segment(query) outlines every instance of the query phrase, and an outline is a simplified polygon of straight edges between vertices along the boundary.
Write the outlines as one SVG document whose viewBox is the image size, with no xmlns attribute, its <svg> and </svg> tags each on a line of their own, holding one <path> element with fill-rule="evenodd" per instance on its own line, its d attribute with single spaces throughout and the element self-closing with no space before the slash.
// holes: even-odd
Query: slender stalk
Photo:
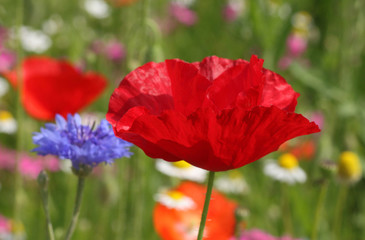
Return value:
<svg viewBox="0 0 365 240">
<path fill-rule="evenodd" d="M 66 235 L 65 240 L 70 240 L 73 233 L 75 229 L 77 223 L 81 205 L 83 189 L 84 189 L 84 185 L 85 177 L 79 176 L 78 179 L 78 183 L 75 201 L 75 204 L 72 219 L 70 224 Z"/>
<path fill-rule="evenodd" d="M 281 197 L 281 204 L 284 224 L 284 228 L 287 234 L 293 235 L 293 229 L 291 215 L 289 203 L 288 198 L 288 193 L 285 188 L 289 187 L 283 183 L 282 183 L 280 187 L 281 187 L 282 196 Z"/>
<path fill-rule="evenodd" d="M 205 224 L 208 212 L 210 200 L 213 186 L 215 172 L 210 170 L 208 180 L 208 184 L 206 194 L 203 211 L 199 228 L 199 231 L 197 240 L 202 240 L 204 232 Z"/>
<path fill-rule="evenodd" d="M 328 182 L 326 179 L 325 181 L 322 185 L 320 190 L 320 194 L 318 200 L 316 208 L 314 222 L 312 231 L 312 235 L 311 240 L 316 240 L 322 214 L 323 208 L 327 194 L 328 188 Z"/>
<path fill-rule="evenodd" d="M 21 153 L 23 150 L 23 136 L 22 138 L 23 130 L 23 121 L 24 115 L 21 102 L 21 94 L 23 86 L 22 81 L 22 65 L 21 67 L 23 56 L 23 50 L 21 45 L 20 36 L 20 29 L 23 24 L 23 20 L 24 4 L 23 0 L 17 0 L 17 5 L 18 3 L 16 15 L 17 37 L 17 73 L 16 71 L 17 79 L 17 84 L 18 88 L 16 100 L 16 116 L 18 128 L 16 138 L 16 147 L 17 153 L 15 158 L 14 187 L 14 218 L 16 221 L 20 219 L 19 218 L 21 211 L 21 197 L 20 199 L 22 188 L 22 181 L 21 176 L 19 170 L 19 162 Z"/>
<path fill-rule="evenodd" d="M 340 187 L 340 189 L 337 202 L 336 204 L 334 222 L 334 226 L 333 230 L 334 238 L 332 239 L 341 239 L 341 223 L 342 221 L 344 204 L 345 204 L 348 192 L 348 186 L 344 185 Z"/>
<path fill-rule="evenodd" d="M 45 171 L 41 171 L 41 172 L 38 177 L 38 181 L 40 188 L 41 198 L 44 211 L 46 218 L 47 229 L 48 237 L 49 240 L 55 240 L 53 228 L 49 212 L 48 201 L 48 177 Z"/>
</svg>

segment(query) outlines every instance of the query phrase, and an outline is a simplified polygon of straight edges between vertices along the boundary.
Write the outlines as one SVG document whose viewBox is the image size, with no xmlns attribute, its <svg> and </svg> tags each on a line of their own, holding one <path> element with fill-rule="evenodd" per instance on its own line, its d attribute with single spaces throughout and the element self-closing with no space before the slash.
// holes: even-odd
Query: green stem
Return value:
<svg viewBox="0 0 365 240">
<path fill-rule="evenodd" d="M 208 184 L 206 194 L 203 211 L 202 213 L 198 236 L 197 240 L 202 240 L 204 232 L 205 224 L 208 212 L 210 200 L 213 186 L 215 172 L 210 170 L 208 180 Z"/>
<path fill-rule="evenodd" d="M 83 177 L 79 176 L 78 179 L 77 194 L 76 192 L 75 204 L 72 219 L 70 224 L 66 235 L 65 240 L 70 240 L 73 233 L 75 229 L 77 223 L 81 205 L 83 189 L 84 189 L 84 185 L 85 177 Z"/>
<path fill-rule="evenodd" d="M 286 233 L 291 235 L 293 234 L 293 230 L 291 216 L 290 207 L 288 197 L 288 193 L 285 189 L 289 187 L 283 183 L 280 185 L 282 193 L 281 199 L 282 203 L 281 201 L 284 226 L 284 228 Z"/>
<path fill-rule="evenodd" d="M 39 174 L 38 178 L 38 182 L 40 187 L 41 198 L 44 211 L 46 218 L 47 227 L 48 239 L 51 240 L 55 240 L 53 228 L 49 212 L 48 199 L 48 177 L 45 171 L 43 171 Z"/>
<path fill-rule="evenodd" d="M 318 200 L 316 208 L 314 222 L 312 232 L 312 236 L 311 240 L 316 240 L 317 238 L 318 229 L 319 227 L 322 214 L 323 208 L 325 201 L 328 189 L 328 182 L 326 179 L 325 181 L 322 185 L 320 190 L 320 194 Z"/>
<path fill-rule="evenodd" d="M 340 234 L 341 236 L 341 225 L 343 214 L 343 210 L 344 206 L 347 196 L 348 190 L 348 186 L 344 185 L 345 186 L 341 186 L 339 193 L 338 199 L 336 205 L 335 211 L 334 226 L 333 231 L 334 235 L 334 239 L 341 239 Z"/>
<path fill-rule="evenodd" d="M 16 97 L 16 116 L 18 128 L 16 138 L 16 147 L 17 153 L 15 158 L 14 191 L 14 218 L 17 222 L 21 213 L 21 199 L 20 199 L 22 188 L 22 182 L 21 175 L 19 171 L 19 162 L 21 153 L 23 150 L 23 139 L 22 135 L 23 131 L 23 122 L 24 116 L 21 101 L 21 94 L 23 85 L 22 82 L 22 68 L 23 50 L 21 45 L 20 36 L 20 29 L 23 24 L 23 18 L 24 4 L 23 0 L 18 0 L 17 13 L 16 12 L 17 38 L 17 69 L 16 73 L 18 90 Z"/>
</svg>

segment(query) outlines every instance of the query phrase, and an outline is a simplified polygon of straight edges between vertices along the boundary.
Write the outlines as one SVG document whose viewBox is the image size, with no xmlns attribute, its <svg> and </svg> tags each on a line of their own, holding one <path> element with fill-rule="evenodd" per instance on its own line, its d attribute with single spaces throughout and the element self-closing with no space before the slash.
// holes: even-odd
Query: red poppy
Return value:
<svg viewBox="0 0 365 240">
<path fill-rule="evenodd" d="M 117 136 L 133 143 L 143 149 L 146 154 L 153 158 L 160 158 L 170 161 L 184 160 L 195 166 L 212 171 L 222 171 L 237 168 L 257 160 L 267 154 L 276 150 L 284 142 L 295 137 L 320 131 L 317 125 L 301 115 L 294 112 L 299 94 L 294 91 L 288 83 L 279 75 L 262 67 L 263 60 L 253 55 L 250 62 L 243 60 L 231 60 L 214 56 L 205 58 L 202 62 L 188 63 L 178 59 L 169 60 L 159 63 L 150 62 L 138 68 L 127 75 L 113 93 L 110 100 L 107 118 L 112 125 Z"/>
<path fill-rule="evenodd" d="M 130 5 L 137 1 L 138 0 L 107 0 L 115 6 L 119 7 L 122 6 Z"/>
<path fill-rule="evenodd" d="M 69 63 L 63 60 L 58 60 L 47 57 L 30 57 L 24 60 L 22 72 L 23 76 L 22 103 L 26 111 L 35 118 L 43 120 L 52 120 L 57 113 L 65 116 L 69 113 L 74 114 L 89 104 L 99 96 L 105 88 L 107 83 L 104 77 L 94 72 L 90 72 L 83 74 Z M 13 86 L 17 86 L 17 75 L 15 70 L 4 74 L 9 80 Z"/>
<path fill-rule="evenodd" d="M 192 240 L 197 238 L 198 231 L 205 198 L 206 187 L 196 183 L 190 182 L 183 182 L 174 190 L 192 199 L 194 203 L 194 207 L 190 209 L 178 209 L 166 206 L 163 204 L 157 203 L 154 210 L 153 219 L 156 231 L 163 240 Z M 204 233 L 204 240 L 224 240 L 229 239 L 234 234 L 235 224 L 235 211 L 237 207 L 236 203 L 229 200 L 221 194 L 213 190 L 209 207 Z"/>
<path fill-rule="evenodd" d="M 298 142 L 293 142 L 293 143 L 290 141 L 283 144 L 279 147 L 279 151 L 285 152 L 289 152 L 295 156 L 300 160 L 310 160 L 314 157 L 316 150 L 316 145 L 314 141 L 309 139 L 310 140 L 302 140 Z"/>
</svg>

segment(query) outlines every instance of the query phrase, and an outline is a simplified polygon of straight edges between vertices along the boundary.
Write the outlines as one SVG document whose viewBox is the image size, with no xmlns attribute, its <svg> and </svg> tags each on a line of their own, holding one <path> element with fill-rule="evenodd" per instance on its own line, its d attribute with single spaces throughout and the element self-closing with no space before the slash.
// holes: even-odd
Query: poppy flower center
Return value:
<svg viewBox="0 0 365 240">
<path fill-rule="evenodd" d="M 172 162 L 173 165 L 178 168 L 182 168 L 184 169 L 192 167 L 192 165 L 183 160 L 180 161 Z"/>
<path fill-rule="evenodd" d="M 168 196 L 175 200 L 181 200 L 184 196 L 184 194 L 178 191 L 169 191 L 167 194 Z"/>
<path fill-rule="evenodd" d="M 338 171 L 340 176 L 344 178 L 351 178 L 349 179 L 358 178 L 361 174 L 361 168 L 360 161 L 357 155 L 351 152 L 346 151 L 348 152 L 341 153 L 338 165 Z"/>
<path fill-rule="evenodd" d="M 291 153 L 287 153 L 282 155 L 281 155 L 278 160 L 280 166 L 287 169 L 292 169 L 298 166 L 298 161 L 296 157 L 292 154 Z"/>
<path fill-rule="evenodd" d="M 9 112 L 5 111 L 0 111 L 0 121 L 4 121 L 8 120 L 12 118 L 12 116 Z"/>
</svg>

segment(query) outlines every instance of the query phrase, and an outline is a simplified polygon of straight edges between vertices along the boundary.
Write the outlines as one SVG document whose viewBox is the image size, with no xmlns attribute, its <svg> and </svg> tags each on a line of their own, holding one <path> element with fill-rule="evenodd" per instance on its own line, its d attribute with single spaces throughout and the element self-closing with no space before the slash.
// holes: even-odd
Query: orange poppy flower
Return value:
<svg viewBox="0 0 365 240">
<path fill-rule="evenodd" d="M 196 183 L 190 182 L 184 182 L 173 190 L 171 196 L 172 201 L 178 202 L 187 197 L 189 204 L 182 204 L 186 208 L 178 207 L 174 207 L 174 204 L 167 205 L 160 202 L 155 206 L 153 219 L 156 231 L 163 240 L 195 240 L 197 237 L 201 215 L 205 198 L 206 187 Z M 213 190 L 210 203 L 204 234 L 204 240 L 224 240 L 229 239 L 234 234 L 235 222 L 235 211 L 237 207 L 236 203 L 229 200 L 221 194 Z"/>
</svg>

